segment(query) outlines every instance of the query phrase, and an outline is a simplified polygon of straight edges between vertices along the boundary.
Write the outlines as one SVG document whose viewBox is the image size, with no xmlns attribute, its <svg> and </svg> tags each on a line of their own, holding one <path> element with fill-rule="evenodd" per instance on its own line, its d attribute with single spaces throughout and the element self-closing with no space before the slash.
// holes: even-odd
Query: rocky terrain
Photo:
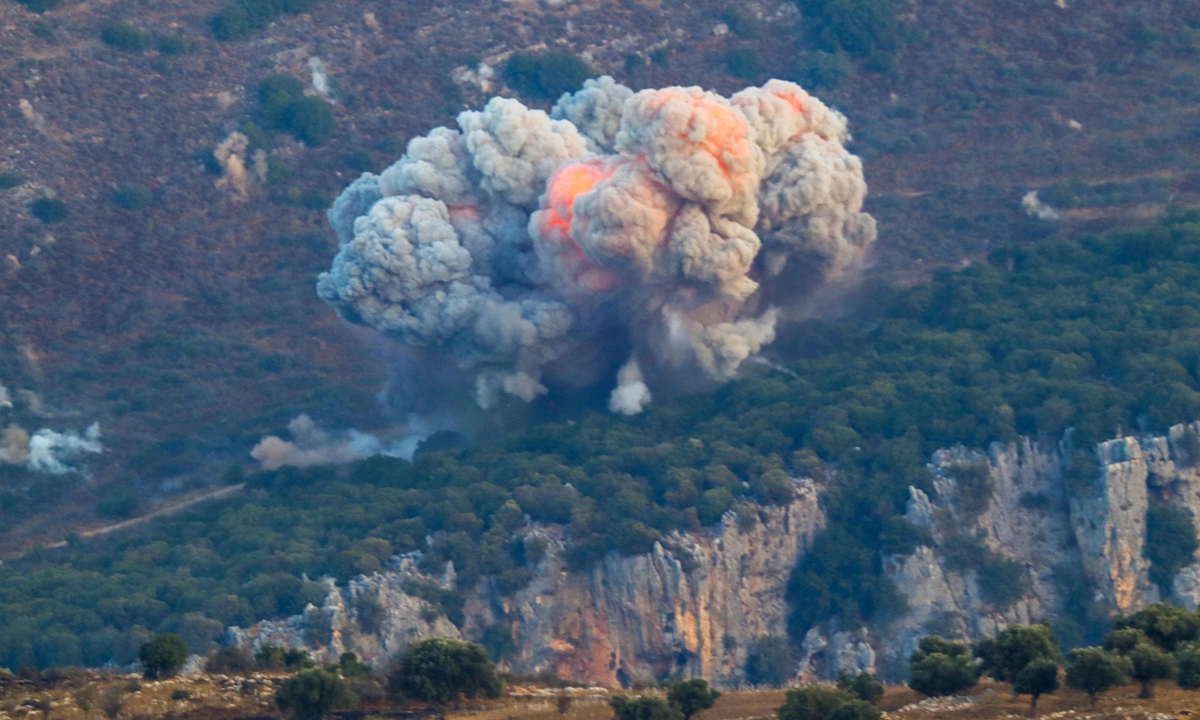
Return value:
<svg viewBox="0 0 1200 720">
<path fill-rule="evenodd" d="M 230 631 L 231 639 L 255 649 L 266 643 L 306 649 L 332 660 L 348 649 L 381 666 L 411 642 L 438 634 L 477 639 L 497 622 L 511 633 L 512 649 L 505 657 L 505 667 L 520 675 L 551 671 L 571 680 L 612 686 L 651 683 L 669 677 L 703 677 L 726 687 L 742 682 L 747 653 L 761 637 L 785 634 L 788 575 L 823 524 L 819 485 L 798 479 L 796 499 L 784 508 L 742 506 L 726 515 L 717 529 L 700 534 L 678 534 L 646 556 L 611 556 L 587 574 L 566 569 L 557 528 L 541 528 L 549 546 L 532 583 L 505 601 L 485 583 L 469 595 L 461 628 L 413 589 L 413 581 L 451 587 L 454 570 L 450 564 L 441 577 L 426 577 L 416 567 L 420 553 L 394 559 L 388 571 L 360 577 L 342 588 L 332 584 L 323 607 L 309 606 L 303 615 Z M 1089 599 L 1106 610 L 1127 614 L 1161 598 L 1144 554 L 1148 498 L 1157 497 L 1190 507 L 1197 502 L 1200 478 L 1189 454 L 1188 434 L 1200 432 L 1200 423 L 1172 428 L 1168 436 L 1122 437 L 1094 448 L 1099 471 L 1083 485 L 1070 485 L 1071 441 L 1049 446 L 1028 439 L 1006 446 L 995 443 L 985 453 L 960 447 L 939 451 L 929 460 L 936 490 L 932 497 L 913 487 L 907 518 L 928 531 L 929 542 L 907 555 L 886 558 L 886 570 L 907 601 L 907 612 L 888 626 L 850 632 L 828 627 L 812 628 L 804 639 L 795 675 L 804 680 L 831 679 L 841 670 L 873 670 L 894 678 L 905 677 L 904 661 L 925 633 L 979 639 L 1015 623 L 1028 623 L 1070 612 L 1072 577 L 1084 581 Z M 1178 572 L 1171 599 L 1195 609 L 1200 562 Z M 1001 604 L 987 590 L 985 573 L 1016 566 L 1011 582 L 1022 589 Z M 363 597 L 378 601 L 384 612 L 375 632 L 364 632 Z M 964 468 L 978 468 L 977 486 L 988 489 L 982 500 L 967 493 Z M 963 537 L 975 540 L 978 557 L 961 560 Z M 313 642 L 315 627 L 329 632 L 326 642 Z"/>
</svg>

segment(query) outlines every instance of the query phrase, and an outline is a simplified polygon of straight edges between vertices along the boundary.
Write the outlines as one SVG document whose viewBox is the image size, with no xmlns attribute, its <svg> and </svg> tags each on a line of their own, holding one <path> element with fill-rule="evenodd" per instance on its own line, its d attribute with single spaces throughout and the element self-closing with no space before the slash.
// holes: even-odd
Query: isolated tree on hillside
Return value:
<svg viewBox="0 0 1200 720">
<path fill-rule="evenodd" d="M 275 701 L 279 708 L 299 720 L 316 720 L 331 711 L 352 707 L 357 701 L 346 680 L 339 675 L 321 668 L 311 668 L 302 671 L 287 680 L 276 694 Z"/>
<path fill-rule="evenodd" d="M 1048 657 L 1039 657 L 1028 663 L 1017 675 L 1013 683 L 1014 693 L 1031 695 L 1030 715 L 1035 718 L 1037 714 L 1037 703 L 1040 695 L 1055 692 L 1058 688 L 1058 662 Z"/>
<path fill-rule="evenodd" d="M 837 688 L 852 693 L 860 699 L 873 704 L 877 703 L 884 693 L 884 687 L 875 673 L 861 672 L 856 674 L 843 670 L 839 674 L 837 680 Z"/>
<path fill-rule="evenodd" d="M 777 710 L 778 720 L 830 720 L 838 709 L 857 698 L 850 693 L 842 690 L 819 686 L 806 686 L 789 690 L 786 695 L 784 704 Z"/>
<path fill-rule="evenodd" d="M 681 720 L 683 716 L 680 710 L 670 705 L 662 698 L 644 695 L 633 700 L 625 695 L 616 695 L 610 699 L 610 706 L 613 711 L 613 720 Z"/>
<path fill-rule="evenodd" d="M 1001 632 L 994 638 L 982 640 L 976 643 L 973 648 L 974 655 L 980 658 L 982 671 L 994 679 L 1002 682 L 1015 683 L 1018 675 L 1033 661 L 1043 659 L 1057 660 L 1059 653 L 1058 642 L 1049 626 L 1043 624 L 1010 626 Z"/>
<path fill-rule="evenodd" d="M 713 707 L 721 693 L 709 686 L 708 682 L 702 679 L 697 678 L 689 680 L 672 683 L 669 687 L 667 699 L 669 705 L 681 712 L 684 720 L 689 720 L 696 713 Z"/>
<path fill-rule="evenodd" d="M 1159 680 L 1168 680 L 1175 676 L 1177 668 L 1174 658 L 1168 653 L 1156 646 L 1148 643 L 1138 644 L 1127 656 L 1133 667 L 1132 677 L 1141 683 L 1140 698 L 1148 699 L 1153 697 L 1154 681 Z"/>
<path fill-rule="evenodd" d="M 178 673 L 189 656 L 188 646 L 179 635 L 171 633 L 164 633 L 156 636 L 150 641 L 141 646 L 139 658 L 143 666 L 145 677 L 151 679 L 170 678 Z"/>
<path fill-rule="evenodd" d="M 910 658 L 911 674 L 909 686 L 918 692 L 931 697 L 957 694 L 974 686 L 978 680 L 982 668 L 971 659 L 968 648 L 964 643 L 951 641 L 935 636 L 925 636 Z"/>
<path fill-rule="evenodd" d="M 1128 616 L 1119 616 L 1113 619 L 1114 633 L 1126 629 L 1136 629 L 1142 631 L 1150 642 L 1169 652 L 1173 652 L 1178 645 L 1200 639 L 1200 614 L 1166 602 L 1160 602 L 1148 606 L 1142 610 Z"/>
<path fill-rule="evenodd" d="M 1125 683 L 1134 669 L 1128 659 L 1098 647 L 1076 648 L 1068 653 L 1068 664 L 1065 679 L 1068 686 L 1086 693 L 1094 710 L 1098 694 Z"/>
<path fill-rule="evenodd" d="M 483 648 L 474 644 L 451 638 L 439 637 L 419 642 L 411 646 L 389 676 L 389 687 L 393 695 L 434 704 L 443 716 L 447 706 L 463 697 L 473 698 L 478 696 L 499 697 L 503 688 L 499 675 Z"/>
</svg>

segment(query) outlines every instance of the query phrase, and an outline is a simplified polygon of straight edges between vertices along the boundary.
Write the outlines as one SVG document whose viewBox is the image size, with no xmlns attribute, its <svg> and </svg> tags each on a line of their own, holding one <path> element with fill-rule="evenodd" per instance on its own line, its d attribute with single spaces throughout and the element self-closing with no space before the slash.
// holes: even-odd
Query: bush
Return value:
<svg viewBox="0 0 1200 720">
<path fill-rule="evenodd" d="M 54 9 L 59 5 L 60 0 L 18 0 L 30 11 L 36 13 L 44 13 Z"/>
<path fill-rule="evenodd" d="M 1030 662 L 1018 673 L 1013 684 L 1013 690 L 1015 694 L 1026 694 L 1031 696 L 1030 716 L 1036 716 L 1038 698 L 1043 694 L 1054 693 L 1058 688 L 1058 665 L 1056 661 L 1048 657 L 1041 657 Z"/>
<path fill-rule="evenodd" d="M 522 53 L 515 53 L 506 64 L 503 72 L 505 81 L 513 90 L 528 97 L 549 100 L 556 100 L 564 93 L 573 92 L 581 87 L 584 81 L 592 76 L 592 70 L 582 58 L 569 53 L 548 53 L 541 55 L 533 55 Z"/>
<path fill-rule="evenodd" d="M 982 640 L 976 643 L 973 648 L 973 654 L 981 659 L 981 670 L 997 681 L 1013 683 L 1022 670 L 1034 660 L 1047 659 L 1056 660 L 1059 656 L 1059 644 L 1050 627 L 1043 624 L 1027 625 L 1016 625 L 1008 627 L 994 638 Z"/>
<path fill-rule="evenodd" d="M 142 663 L 145 677 L 152 679 L 168 678 L 176 675 L 182 667 L 187 658 L 189 653 L 187 645 L 179 635 L 171 633 L 164 633 L 156 636 L 149 642 L 143 645 L 139 653 L 139 659 Z"/>
<path fill-rule="evenodd" d="M 689 720 L 696 713 L 713 707 L 721 693 L 710 687 L 706 680 L 696 678 L 689 680 L 671 683 L 668 689 L 667 701 L 669 705 L 677 710 L 682 714 L 683 720 Z"/>
<path fill-rule="evenodd" d="M 935 636 L 927 636 L 920 641 L 918 648 L 910 657 L 911 675 L 908 685 L 913 689 L 927 696 L 936 697 L 954 695 L 969 689 L 975 685 L 981 672 L 981 667 L 972 661 L 968 648 L 965 643 L 951 641 Z"/>
<path fill-rule="evenodd" d="M 264 29 L 282 13 L 296 14 L 309 11 L 316 0 L 240 0 L 225 6 L 212 20 L 214 34 L 219 41 L 233 41 L 248 38 L 253 31 Z"/>
<path fill-rule="evenodd" d="M 68 206 L 64 201 L 56 198 L 41 198 L 30 203 L 29 208 L 30 213 L 37 219 L 46 224 L 52 224 L 60 222 L 66 219 L 70 213 Z"/>
<path fill-rule="evenodd" d="M 118 520 L 128 519 L 136 514 L 140 508 L 141 494 L 134 488 L 127 486 L 121 486 L 108 490 L 97 504 L 96 509 L 98 515 L 103 518 Z"/>
<path fill-rule="evenodd" d="M 248 38 L 251 32 L 249 17 L 245 9 L 240 4 L 232 3 L 225 6 L 212 20 L 212 24 L 214 35 L 219 41 L 233 41 Z"/>
<path fill-rule="evenodd" d="M 479 696 L 498 697 L 502 690 L 501 680 L 483 647 L 451 638 L 438 637 L 419 642 L 410 647 L 389 677 L 389 689 L 397 696 L 431 703 L 442 707 L 464 696 L 471 698 Z"/>
<path fill-rule="evenodd" d="M 131 211 L 138 211 L 147 207 L 151 200 L 152 194 L 149 188 L 143 185 L 137 184 L 130 184 L 122 187 L 113 197 L 113 203 L 123 209 Z"/>
<path fill-rule="evenodd" d="M 332 137 L 336 128 L 336 122 L 330 104 L 320 97 L 310 96 L 295 100 L 286 110 L 282 119 L 281 126 L 291 132 L 296 138 L 314 146 L 319 146 Z"/>
<path fill-rule="evenodd" d="M 852 694 L 842 690 L 819 686 L 808 686 L 789 690 L 786 695 L 784 703 L 777 711 L 778 720 L 830 720 L 838 716 L 837 711 L 844 706 L 853 702 L 864 702 L 855 698 Z M 877 709 L 875 717 L 879 717 Z M 868 703 L 862 703 L 872 707 Z"/>
<path fill-rule="evenodd" d="M 1066 684 L 1070 687 L 1086 693 L 1094 710 L 1097 694 L 1124 684 L 1132 671 L 1132 664 L 1125 658 L 1097 647 L 1076 648 L 1068 653 L 1068 664 L 1065 678 Z"/>
<path fill-rule="evenodd" d="M 774 687 L 781 687 L 789 681 L 794 674 L 792 651 L 786 638 L 769 636 L 760 639 L 748 655 L 745 669 L 747 680 L 753 685 L 764 685 Z"/>
<path fill-rule="evenodd" d="M 811 20 L 809 26 L 815 39 L 828 51 L 844 50 L 856 56 L 869 57 L 879 54 L 887 55 L 894 51 L 896 44 L 896 9 L 894 0 L 797 0 L 801 12 Z M 880 65 L 885 61 L 877 58 L 873 64 Z"/>
<path fill-rule="evenodd" d="M 142 29 L 127 23 L 118 23 L 105 27 L 101 32 L 101 39 L 106 44 L 124 52 L 140 52 L 149 49 L 151 45 L 150 36 Z"/>
<path fill-rule="evenodd" d="M 838 89 L 852 73 L 850 62 L 842 53 L 833 53 L 821 51 L 816 51 L 803 57 L 798 67 L 798 81 L 803 85 L 816 88 Z"/>
<path fill-rule="evenodd" d="M 1146 514 L 1146 539 L 1142 554 L 1151 561 L 1150 579 L 1158 585 L 1164 596 L 1170 596 L 1174 578 L 1182 568 L 1195 562 L 1195 553 L 1198 548 L 1197 535 L 1191 514 L 1187 509 L 1151 499 Z"/>
<path fill-rule="evenodd" d="M 166 35 L 157 38 L 156 48 L 158 52 L 164 55 L 174 56 L 184 54 L 187 49 L 187 45 L 181 36 L 175 35 Z"/>
<path fill-rule="evenodd" d="M 722 12 L 721 19 L 735 35 L 742 39 L 749 40 L 758 38 L 761 34 L 762 24 L 761 18 L 746 10 L 730 7 Z"/>
<path fill-rule="evenodd" d="M 1175 676 L 1177 669 L 1174 658 L 1170 654 L 1158 647 L 1149 643 L 1139 643 L 1127 656 L 1133 667 L 1132 677 L 1141 683 L 1140 698 L 1147 699 L 1152 698 L 1155 680 L 1168 680 Z"/>
<path fill-rule="evenodd" d="M 748 46 L 739 46 L 730 51 L 727 57 L 727 66 L 730 73 L 739 79 L 752 81 L 758 78 L 763 72 L 763 67 L 760 55 L 755 48 Z"/>
<path fill-rule="evenodd" d="M 170 699 L 173 701 L 181 701 L 190 699 L 192 697 L 192 693 L 186 690 L 181 689 L 177 689 L 171 692 Z"/>
<path fill-rule="evenodd" d="M 1200 614 L 1166 602 L 1153 603 L 1130 616 L 1119 616 L 1113 619 L 1114 632 L 1110 635 L 1116 638 L 1124 630 L 1139 630 L 1146 640 L 1169 652 L 1174 651 L 1178 645 L 1200 640 Z M 1126 649 L 1130 649 L 1139 641 L 1134 633 L 1134 640 Z"/>
<path fill-rule="evenodd" d="M 275 696 L 275 702 L 280 709 L 293 717 L 303 720 L 315 720 L 332 711 L 352 707 L 357 700 L 345 679 L 339 675 L 321 668 L 311 668 L 302 671 L 285 681 Z"/>
<path fill-rule="evenodd" d="M 837 680 L 837 688 L 851 693 L 860 699 L 875 704 L 881 699 L 884 693 L 884 686 L 874 673 L 862 672 L 854 674 L 842 669 L 839 673 Z"/>
<path fill-rule="evenodd" d="M 212 674 L 238 675 L 249 674 L 257 668 L 254 657 L 245 649 L 237 646 L 229 646 L 215 651 L 208 656 L 205 666 L 205 672 Z"/>
<path fill-rule="evenodd" d="M 24 183 L 25 179 L 21 173 L 16 171 L 7 171 L 0 174 L 0 191 L 13 189 Z"/>
<path fill-rule="evenodd" d="M 1200 689 L 1200 644 L 1194 643 L 1187 643 L 1179 647 L 1175 652 L 1175 659 L 1178 667 L 1177 682 L 1180 687 L 1186 689 Z"/>
<path fill-rule="evenodd" d="M 617 695 L 610 698 L 610 706 L 613 711 L 613 720 L 681 720 L 682 716 L 681 712 L 659 697 L 644 695 L 632 700 L 626 695 Z"/>
</svg>

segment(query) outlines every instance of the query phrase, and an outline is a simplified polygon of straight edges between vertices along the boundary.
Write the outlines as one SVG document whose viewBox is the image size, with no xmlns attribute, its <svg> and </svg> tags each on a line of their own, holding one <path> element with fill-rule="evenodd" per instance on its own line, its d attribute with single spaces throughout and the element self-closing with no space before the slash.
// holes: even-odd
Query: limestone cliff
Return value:
<svg viewBox="0 0 1200 720">
<path fill-rule="evenodd" d="M 567 568 L 561 527 L 530 527 L 548 547 L 529 585 L 505 598 L 486 579 L 470 592 L 455 626 L 435 597 L 454 583 L 453 566 L 436 578 L 417 570 L 419 554 L 394 558 L 388 570 L 331 589 L 323 607 L 310 606 L 303 615 L 229 631 L 235 641 L 253 647 L 267 643 L 306 648 L 329 660 L 348 649 L 380 666 L 417 639 L 443 635 L 507 642 L 506 668 L 520 675 L 551 671 L 570 679 L 614 686 L 657 681 L 667 677 L 703 677 L 725 686 L 741 683 L 748 651 L 760 637 L 786 634 L 786 585 L 792 568 L 824 526 L 819 485 L 797 479 L 795 500 L 785 507 L 738 506 L 715 527 L 696 534 L 675 534 L 643 556 L 610 556 L 587 572 Z M 939 450 L 930 458 L 931 492 L 911 487 L 906 518 L 926 533 L 925 543 L 908 554 L 883 558 L 884 571 L 907 600 L 908 612 L 885 627 L 847 630 L 826 625 L 815 628 L 798 644 L 797 676 L 808 680 L 834 677 L 840 669 L 875 670 L 899 679 L 906 675 L 905 659 L 925 633 L 980 639 L 1014 623 L 1026 623 L 1063 613 L 1070 593 L 1086 585 L 1084 596 L 1104 612 L 1132 612 L 1159 598 L 1144 553 L 1147 503 L 1154 496 L 1200 515 L 1200 423 L 1172 428 L 1167 436 L 1122 437 L 1094 447 L 1095 468 L 1084 467 L 1068 436 L 1051 446 L 1026 439 L 980 451 L 961 447 Z M 1194 608 L 1200 601 L 1200 562 L 1182 570 L 1174 580 L 1173 598 Z"/>
</svg>

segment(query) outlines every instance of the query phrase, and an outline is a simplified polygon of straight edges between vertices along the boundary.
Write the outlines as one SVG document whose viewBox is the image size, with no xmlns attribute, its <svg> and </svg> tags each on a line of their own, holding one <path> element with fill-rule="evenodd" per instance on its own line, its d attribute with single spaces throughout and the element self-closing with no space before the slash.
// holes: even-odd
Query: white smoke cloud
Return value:
<svg viewBox="0 0 1200 720">
<path fill-rule="evenodd" d="M 213 154 L 222 169 L 222 177 L 215 182 L 218 189 L 228 189 L 239 199 L 244 199 L 248 197 L 248 184 L 249 180 L 246 171 L 245 154 L 249 145 L 248 137 L 239 132 L 233 131 L 215 148 Z"/>
<path fill-rule="evenodd" d="M 95 454 L 103 452 L 99 423 L 94 423 L 81 435 L 74 431 L 58 432 L 48 429 L 39 430 L 32 436 L 16 424 L 11 424 L 6 428 L 0 441 L 0 462 L 24 466 L 33 471 L 64 475 L 77 469 L 67 463 L 84 454 Z"/>
<path fill-rule="evenodd" d="M 512 99 L 494 98 L 483 109 L 460 114 L 457 129 L 439 128 L 409 143 L 407 154 L 377 177 L 365 174 L 349 186 L 328 213 L 341 245 L 330 272 L 320 275 L 317 292 L 349 319 L 374 327 L 409 346 L 429 348 L 438 361 L 450 360 L 473 376 L 477 404 L 491 408 L 506 394 L 528 401 L 549 391 L 544 376 L 583 378 L 582 359 L 604 355 L 604 348 L 633 346 L 634 354 L 619 372 L 611 406 L 614 412 L 641 411 L 651 397 L 641 370 L 650 367 L 695 368 L 715 382 L 733 377 L 742 363 L 774 340 L 778 311 L 763 304 L 761 293 L 793 256 L 821 268 L 820 278 L 831 279 L 861 264 L 876 235 L 875 221 L 861 210 L 867 190 L 860 161 L 842 146 L 849 137 L 846 119 L 794 84 L 775 80 L 727 98 L 694 87 L 631 91 L 607 77 L 588 81 L 579 92 L 563 96 L 548 115 Z M 814 293 L 824 280 L 808 287 L 782 286 L 782 278 L 771 297 L 798 298 Z"/>
<path fill-rule="evenodd" d="M 11 408 L 13 407 L 12 399 L 9 390 L 2 384 L 0 384 L 0 409 Z"/>
<path fill-rule="evenodd" d="M 430 434 L 430 429 L 415 419 L 410 419 L 408 435 L 388 445 L 375 436 L 352 429 L 345 432 L 334 433 L 324 430 L 306 414 L 300 414 L 287 425 L 292 441 L 273 436 L 264 437 L 251 451 L 251 457 L 261 463 L 265 470 L 274 470 L 288 465 L 303 468 L 320 465 L 339 465 L 348 464 L 380 454 L 411 459 L 418 443 Z"/>
<path fill-rule="evenodd" d="M 617 374 L 617 387 L 612 391 L 608 405 L 611 412 L 629 415 L 635 415 L 641 413 L 651 400 L 651 393 L 643 378 L 640 368 L 635 358 L 630 358 Z"/>
<path fill-rule="evenodd" d="M 314 56 L 308 60 L 308 66 L 311 72 L 311 84 L 314 91 L 322 97 L 328 99 L 331 94 L 329 81 L 325 65 L 321 58 Z"/>
<path fill-rule="evenodd" d="M 1022 208 L 1028 216 L 1043 220 L 1059 220 L 1060 214 L 1053 207 L 1041 201 L 1036 190 L 1034 190 L 1025 194 L 1022 198 L 1021 204 Z"/>
</svg>

